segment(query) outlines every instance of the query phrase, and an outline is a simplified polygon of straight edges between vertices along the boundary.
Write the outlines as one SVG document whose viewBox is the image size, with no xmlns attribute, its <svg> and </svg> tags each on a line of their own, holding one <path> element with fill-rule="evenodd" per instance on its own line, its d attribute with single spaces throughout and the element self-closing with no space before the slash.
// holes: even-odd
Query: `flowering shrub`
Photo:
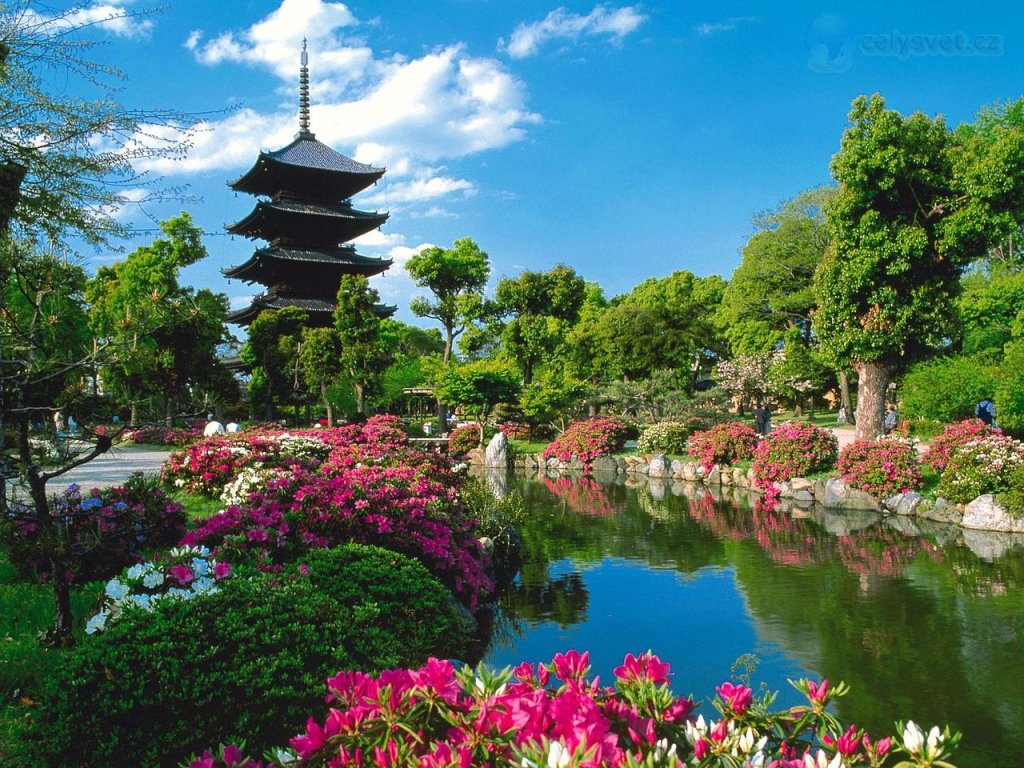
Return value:
<svg viewBox="0 0 1024 768">
<path fill-rule="evenodd" d="M 752 459 L 754 448 L 758 442 L 758 436 L 754 429 L 744 423 L 735 421 L 721 423 L 706 431 L 694 433 L 690 439 L 688 449 L 689 455 L 697 459 L 704 469 L 709 471 L 716 465 L 727 465 L 739 460 Z"/>
<path fill-rule="evenodd" d="M 523 422 L 506 422 L 498 425 L 499 430 L 506 436 L 508 440 L 526 440 L 530 439 L 531 433 L 531 425 Z"/>
<path fill-rule="evenodd" d="M 194 757 L 188 768 L 290 765 L 305 768 L 336 768 L 357 764 L 438 768 L 442 766 L 517 765 L 526 768 L 584 766 L 770 766 L 774 768 L 816 768 L 881 764 L 894 749 L 908 755 L 906 766 L 945 765 L 961 735 L 933 728 L 927 736 L 911 721 L 903 728 L 902 742 L 889 737 L 875 740 L 854 725 L 845 728 L 828 709 L 831 700 L 846 693 L 847 686 L 804 680 L 794 683 L 808 703 L 776 714 L 767 710 L 773 696 L 758 697 L 745 685 L 726 682 L 716 688 L 717 719 L 692 718 L 693 699 L 674 697 L 668 686 L 669 665 L 649 652 L 636 657 L 630 653 L 616 670 L 614 688 L 601 687 L 589 674 L 588 654 L 573 651 L 556 655 L 551 663 L 493 672 L 482 666 L 455 671 L 450 662 L 431 659 L 420 669 L 394 669 L 375 677 L 359 672 L 342 672 L 328 681 L 330 711 L 321 723 L 311 717 L 304 732 L 291 740 L 291 751 L 268 763 L 252 761 L 234 747 Z"/>
<path fill-rule="evenodd" d="M 125 567 L 141 560 L 145 550 L 173 545 L 185 532 L 185 515 L 183 506 L 170 500 L 155 482 L 135 473 L 123 486 L 92 490 L 83 496 L 78 485 L 72 485 L 50 502 L 53 524 L 48 532 L 39 525 L 32 509 L 25 507 L 12 507 L 7 515 L 11 525 L 6 528 L 10 559 L 24 576 L 32 574 L 44 581 L 48 579 L 51 567 L 48 553 L 56 546 L 68 553 L 69 579 L 75 581 L 106 580 Z"/>
<path fill-rule="evenodd" d="M 831 469 L 835 464 L 838 454 L 838 440 L 829 430 L 822 429 L 805 422 L 787 422 L 780 425 L 760 441 L 754 451 L 753 469 L 755 484 L 765 490 L 771 489 L 774 482 L 782 482 L 789 479 Z"/>
<path fill-rule="evenodd" d="M 103 631 L 110 620 L 116 620 L 128 608 L 151 612 L 159 601 L 167 599 L 186 600 L 218 592 L 218 582 L 231 576 L 230 564 L 213 559 L 205 547 L 186 547 L 172 548 L 168 554 L 153 561 L 133 565 L 107 583 L 100 610 L 87 622 L 85 629 L 86 635 Z"/>
<path fill-rule="evenodd" d="M 249 446 L 245 446 L 228 438 L 215 437 L 206 439 L 190 446 L 184 451 L 172 453 L 164 467 L 163 480 L 191 493 L 215 496 L 219 494 L 221 489 L 235 477 L 242 467 L 250 461 L 253 452 Z"/>
<path fill-rule="evenodd" d="M 123 432 L 120 437 L 120 441 L 136 444 L 143 444 L 169 446 L 186 446 L 202 438 L 206 421 L 201 420 L 193 422 L 185 427 L 169 427 L 162 425 L 147 425 Z"/>
<path fill-rule="evenodd" d="M 958 503 L 968 503 L 980 495 L 999 493 L 1008 489 L 1011 472 L 1024 463 L 1024 444 L 1003 434 L 993 434 L 977 438 L 955 448 L 950 455 L 940 478 L 938 490 L 943 497 Z"/>
<path fill-rule="evenodd" d="M 484 566 L 485 559 L 475 534 L 475 521 L 455 504 L 458 482 L 452 470 L 443 467 L 435 455 L 417 451 L 421 466 L 365 464 L 342 451 L 336 451 L 331 460 L 317 471 L 297 467 L 268 481 L 266 492 L 253 492 L 246 504 L 230 507 L 184 537 L 182 544 L 204 545 L 236 565 L 252 565 L 266 570 L 294 560 L 311 549 L 351 542 L 377 545 L 418 558 L 459 597 L 475 609 L 479 597 L 493 588 Z"/>
<path fill-rule="evenodd" d="M 613 452 L 622 448 L 628 429 L 627 425 L 619 419 L 608 417 L 599 417 L 574 422 L 543 451 L 544 458 L 556 458 L 562 461 L 568 461 L 574 457 L 586 465 L 599 455 Z"/>
<path fill-rule="evenodd" d="M 473 449 L 478 447 L 480 442 L 480 432 L 479 427 L 471 424 L 457 427 L 450 433 L 448 441 L 448 454 L 454 457 L 459 457 L 464 456 Z"/>
<path fill-rule="evenodd" d="M 883 439 L 879 441 L 858 440 L 844 447 L 840 453 L 837 468 L 843 480 L 852 487 L 860 489 L 880 499 L 920 488 L 924 484 L 918 465 L 918 456 L 913 444 L 900 440 Z"/>
<path fill-rule="evenodd" d="M 645 427 L 638 440 L 638 448 L 642 453 L 663 452 L 673 454 L 685 454 L 687 447 L 687 442 L 690 436 L 698 427 L 697 422 L 692 419 L 687 421 L 670 421 L 662 422 Z"/>
<path fill-rule="evenodd" d="M 928 449 L 921 458 L 922 463 L 930 464 L 935 470 L 941 471 L 945 469 L 954 451 L 958 448 L 976 439 L 990 436 L 998 432 L 978 418 L 972 418 L 947 425 L 942 434 L 935 437 L 930 444 Z"/>
<path fill-rule="evenodd" d="M 263 462 L 256 462 L 241 469 L 234 480 L 225 485 L 219 497 L 224 504 L 230 506 L 237 506 L 248 502 L 252 493 L 265 491 L 271 480 L 282 475 L 285 470 L 279 467 L 266 467 Z"/>
</svg>

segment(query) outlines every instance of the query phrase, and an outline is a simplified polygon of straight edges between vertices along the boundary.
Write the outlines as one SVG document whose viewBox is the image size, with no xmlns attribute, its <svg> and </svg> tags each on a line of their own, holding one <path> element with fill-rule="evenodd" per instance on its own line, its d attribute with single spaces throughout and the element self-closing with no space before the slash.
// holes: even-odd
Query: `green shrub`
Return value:
<svg viewBox="0 0 1024 768">
<path fill-rule="evenodd" d="M 919 418 L 949 422 L 973 417 L 976 404 L 985 397 L 992 397 L 997 383 L 997 368 L 986 354 L 948 356 L 922 362 L 913 366 L 904 377 L 900 391 L 900 399 L 903 416 L 912 420 Z"/>
<path fill-rule="evenodd" d="M 447 592 L 420 564 L 394 553 L 367 547 L 343 547 L 311 553 L 302 567 L 277 577 L 226 581 L 219 592 L 194 601 L 163 601 L 152 613 L 129 612 L 102 634 L 89 637 L 65 659 L 42 694 L 30 725 L 21 736 L 20 747 L 35 766 L 102 766 L 176 765 L 207 743 L 242 738 L 256 751 L 287 740 L 313 711 L 323 714 L 323 681 L 340 669 L 378 670 L 400 664 L 421 662 L 431 654 L 446 656 L 463 652 L 465 639 Z"/>
<path fill-rule="evenodd" d="M 686 453 L 689 437 L 695 430 L 703 428 L 701 422 L 693 420 L 686 421 L 665 421 L 645 427 L 638 441 L 638 450 L 642 453 L 664 452 L 670 454 L 682 455 Z"/>
<path fill-rule="evenodd" d="M 968 503 L 983 494 L 998 494 L 1008 489 L 1011 472 L 1024 464 L 1024 444 L 999 433 L 978 438 L 956 448 L 952 452 L 941 476 L 938 489 L 940 495 L 953 502 Z"/>
<path fill-rule="evenodd" d="M 999 372 L 999 380 L 996 386 L 994 399 L 997 410 L 997 421 L 1002 428 L 1017 436 L 1024 436 L 1024 339 L 1016 339 L 1005 346 L 1003 362 Z"/>
<path fill-rule="evenodd" d="M 1006 490 L 997 495 L 997 503 L 1006 510 L 1009 515 L 1016 518 L 1024 518 L 1024 465 L 1013 468 L 1006 478 Z"/>
</svg>

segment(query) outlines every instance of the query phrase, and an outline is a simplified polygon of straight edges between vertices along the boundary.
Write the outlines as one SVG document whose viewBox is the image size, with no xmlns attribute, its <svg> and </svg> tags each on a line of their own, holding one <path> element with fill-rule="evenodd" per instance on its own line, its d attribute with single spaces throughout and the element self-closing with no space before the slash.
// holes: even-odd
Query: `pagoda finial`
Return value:
<svg viewBox="0 0 1024 768">
<path fill-rule="evenodd" d="M 299 108 L 300 136 L 312 136 L 310 129 L 309 114 L 310 110 L 309 101 L 309 86 L 308 63 L 308 56 L 306 48 L 306 40 L 304 37 L 300 61 L 301 62 L 300 73 L 299 102 Z"/>
</svg>

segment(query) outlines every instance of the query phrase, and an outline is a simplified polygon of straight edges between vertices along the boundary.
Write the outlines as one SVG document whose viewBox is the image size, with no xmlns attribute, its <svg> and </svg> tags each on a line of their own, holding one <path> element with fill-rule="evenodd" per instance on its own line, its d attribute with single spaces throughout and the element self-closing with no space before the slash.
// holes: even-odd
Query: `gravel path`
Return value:
<svg viewBox="0 0 1024 768">
<path fill-rule="evenodd" d="M 62 492 L 68 485 L 75 483 L 86 489 L 94 487 L 105 487 L 123 483 L 132 473 L 141 472 L 147 475 L 159 474 L 171 451 L 153 447 L 128 445 L 114 447 L 107 453 L 50 481 L 47 485 L 48 493 L 55 494 Z M 13 490 L 15 495 L 19 495 L 17 485 Z"/>
</svg>

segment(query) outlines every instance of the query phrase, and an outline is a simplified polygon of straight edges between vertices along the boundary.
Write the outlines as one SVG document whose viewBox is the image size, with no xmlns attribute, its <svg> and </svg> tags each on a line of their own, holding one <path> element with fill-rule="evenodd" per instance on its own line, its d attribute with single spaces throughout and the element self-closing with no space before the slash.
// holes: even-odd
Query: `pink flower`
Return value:
<svg viewBox="0 0 1024 768">
<path fill-rule="evenodd" d="M 179 585 L 184 586 L 190 583 L 194 579 L 194 575 L 191 569 L 187 565 L 179 564 L 170 568 L 168 572 L 169 576 L 179 583 Z"/>
<path fill-rule="evenodd" d="M 216 581 L 220 581 L 231 576 L 232 571 L 229 563 L 225 561 L 217 561 L 214 566 L 213 573 Z"/>
<path fill-rule="evenodd" d="M 649 651 L 639 657 L 635 657 L 628 652 L 622 665 L 615 668 L 614 673 L 617 678 L 624 680 L 647 681 L 656 685 L 660 685 L 668 682 L 668 674 L 670 670 L 670 664 L 661 660 Z"/>
<path fill-rule="evenodd" d="M 715 689 L 732 711 L 738 714 L 743 714 L 750 705 L 752 701 L 752 690 L 741 684 L 735 685 L 730 682 L 725 682 Z"/>
<path fill-rule="evenodd" d="M 552 662 L 553 671 L 556 676 L 565 682 L 582 679 L 589 670 L 589 650 L 581 654 L 575 650 L 571 650 L 564 654 L 560 653 L 556 654 Z"/>
</svg>

